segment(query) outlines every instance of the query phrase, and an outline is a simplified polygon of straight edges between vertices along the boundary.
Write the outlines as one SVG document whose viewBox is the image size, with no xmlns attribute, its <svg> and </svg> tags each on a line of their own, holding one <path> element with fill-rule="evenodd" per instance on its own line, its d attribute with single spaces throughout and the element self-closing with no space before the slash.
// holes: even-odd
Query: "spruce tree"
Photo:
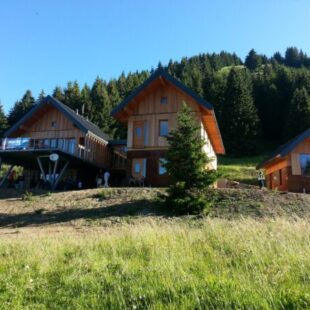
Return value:
<svg viewBox="0 0 310 310">
<path fill-rule="evenodd" d="M 8 125 L 6 116 L 4 112 L 2 104 L 0 102 L 0 134 L 1 136 L 6 129 L 7 129 Z"/>
<path fill-rule="evenodd" d="M 257 152 L 258 140 L 260 133 L 260 124 L 256 108 L 253 101 L 251 80 L 246 70 L 233 68 L 228 75 L 226 89 L 224 94 L 225 98 L 222 114 L 221 128 L 227 153 L 237 155 L 250 155 Z"/>
<path fill-rule="evenodd" d="M 35 101 L 35 100 L 30 90 L 27 90 L 21 100 L 16 102 L 13 107 L 10 111 L 8 117 L 8 122 L 10 126 L 11 126 L 17 122 L 21 117 L 31 109 Z"/>
<path fill-rule="evenodd" d="M 289 106 L 288 118 L 287 122 L 286 131 L 286 138 L 289 139 L 302 132 L 305 130 L 310 128 L 310 97 L 306 89 L 304 87 L 295 90 L 294 94 Z"/>
<path fill-rule="evenodd" d="M 207 168 L 208 163 L 212 160 L 203 150 L 205 142 L 200 134 L 201 128 L 190 108 L 184 103 L 182 109 L 178 115 L 177 124 L 177 128 L 171 131 L 167 138 L 169 146 L 165 156 L 165 161 L 164 165 L 168 173 L 176 183 L 169 188 L 166 203 L 169 207 L 174 209 L 177 213 L 198 213 L 206 209 L 208 202 L 204 193 L 204 189 L 215 181 L 217 175 L 216 172 Z"/>
<path fill-rule="evenodd" d="M 210 160 L 207 155 L 202 149 L 206 142 L 203 139 L 200 134 L 201 126 L 194 117 L 194 114 L 188 106 L 184 103 L 181 111 L 178 115 L 177 122 L 177 128 L 171 131 L 167 138 L 169 146 L 165 157 L 167 161 L 165 165 L 169 174 L 172 178 L 178 182 L 184 182 L 186 188 L 205 186 L 210 184 L 215 180 L 212 178 L 208 178 L 210 171 L 205 169 Z"/>
<path fill-rule="evenodd" d="M 60 86 L 56 86 L 54 90 L 53 89 L 53 93 L 52 96 L 61 102 L 64 103 L 65 96 L 63 90 Z"/>
<path fill-rule="evenodd" d="M 258 55 L 257 54 L 254 49 L 251 49 L 249 53 L 246 57 L 245 62 L 245 66 L 250 70 L 254 70 L 262 64 L 262 57 Z"/>
</svg>

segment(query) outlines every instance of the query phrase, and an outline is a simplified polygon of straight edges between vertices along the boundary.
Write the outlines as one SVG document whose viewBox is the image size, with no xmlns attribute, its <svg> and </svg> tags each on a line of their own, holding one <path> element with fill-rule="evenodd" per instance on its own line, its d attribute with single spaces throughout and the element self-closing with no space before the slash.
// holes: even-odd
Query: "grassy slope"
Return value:
<svg viewBox="0 0 310 310">
<path fill-rule="evenodd" d="M 211 191 L 215 207 L 209 218 L 183 217 L 171 217 L 169 213 L 160 211 L 156 202 L 152 202 L 158 189 L 113 189 L 49 194 L 40 196 L 26 196 L 24 200 L 12 198 L 0 201 L 1 218 L 0 243 L 0 309 L 62 308 L 73 309 L 79 308 L 150 309 L 237 308 L 305 308 L 310 306 L 310 228 L 309 224 L 310 204 L 310 195 L 285 194 L 254 190 L 227 190 Z"/>
<path fill-rule="evenodd" d="M 309 284 L 310 280 L 310 271 L 309 222 L 305 221 L 269 220 L 261 222 L 250 219 L 233 222 L 221 219 L 210 219 L 202 222 L 190 223 L 183 222 L 159 223 L 151 220 L 132 226 L 112 227 L 86 234 L 71 234 L 53 235 L 12 238 L 2 240 L 0 246 L 0 304 L 3 309 L 32 309 L 36 308 L 61 309 L 93 308 L 98 309 L 167 309 L 241 308 L 245 309 L 292 308 L 306 308 L 310 306 Z"/>
<path fill-rule="evenodd" d="M 84 191 L 49 194 L 25 195 L 23 199 L 18 198 L 15 191 L 2 192 L 0 202 L 0 309 L 61 309 L 103 309 L 201 309 L 210 308 L 276 309 L 310 308 L 310 195 L 272 192 L 253 189 L 233 190 L 211 190 L 208 194 L 214 206 L 209 217 L 198 218 L 193 216 L 174 217 L 166 211 L 160 210 L 155 199 L 159 189 L 101 189 Z M 261 158 L 242 160 L 220 158 L 220 169 L 229 179 L 251 183 L 256 182 L 255 165 Z"/>
<path fill-rule="evenodd" d="M 266 157 L 264 154 L 259 156 L 251 157 L 235 158 L 223 156 L 219 157 L 219 167 L 218 171 L 221 173 L 222 177 L 227 178 L 227 179 L 244 183 L 255 185 L 257 184 L 257 174 L 256 165 L 262 161 Z"/>
</svg>

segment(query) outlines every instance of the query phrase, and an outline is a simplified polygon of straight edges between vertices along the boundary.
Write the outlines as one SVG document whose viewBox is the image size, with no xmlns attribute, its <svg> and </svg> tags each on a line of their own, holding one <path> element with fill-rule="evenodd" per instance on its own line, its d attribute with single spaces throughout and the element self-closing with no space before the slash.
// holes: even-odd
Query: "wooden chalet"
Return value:
<svg viewBox="0 0 310 310">
<path fill-rule="evenodd" d="M 257 166 L 257 169 L 265 169 L 267 188 L 281 191 L 302 192 L 310 193 L 310 129 L 308 129 L 274 151 L 270 156 Z"/>
<path fill-rule="evenodd" d="M 125 170 L 126 161 L 124 141 L 110 141 L 109 137 L 96 126 L 81 115 L 51 96 L 48 96 L 38 103 L 13 126 L 5 132 L 1 143 L 0 156 L 1 164 L 6 163 L 10 165 L 10 168 L 0 184 L 2 186 L 6 178 L 15 166 L 24 166 L 25 187 L 28 188 L 31 181 L 37 183 L 43 179 L 45 183 L 49 183 L 52 189 L 59 187 L 61 182 L 69 181 L 74 182 L 78 180 L 82 181 L 84 187 L 94 186 L 97 172 L 101 169 L 106 169 L 113 170 L 113 175 L 122 175 Z M 51 158 L 50 154 L 54 154 Z"/>
<path fill-rule="evenodd" d="M 170 131 L 176 127 L 177 118 L 177 114 L 180 110 L 184 101 L 192 109 L 193 115 L 201 126 L 201 136 L 206 140 L 205 151 L 213 160 L 208 168 L 217 169 L 217 163 L 216 154 L 224 154 L 225 151 L 213 107 L 212 105 L 204 100 L 183 84 L 163 70 L 159 69 L 152 74 L 146 81 L 112 111 L 112 116 L 127 125 L 128 129 L 127 142 L 127 176 L 136 179 L 143 179 L 148 184 L 156 186 L 161 186 L 169 184 L 171 182 L 162 164 L 168 146 L 166 136 Z"/>
</svg>

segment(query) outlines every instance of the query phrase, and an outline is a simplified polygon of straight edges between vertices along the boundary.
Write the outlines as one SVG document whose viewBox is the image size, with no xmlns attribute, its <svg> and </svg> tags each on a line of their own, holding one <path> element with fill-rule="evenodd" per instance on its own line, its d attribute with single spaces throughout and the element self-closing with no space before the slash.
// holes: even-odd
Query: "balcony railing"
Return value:
<svg viewBox="0 0 310 310">
<path fill-rule="evenodd" d="M 87 151 L 83 145 L 77 145 L 76 140 L 72 138 L 73 139 L 36 139 L 20 137 L 21 138 L 5 138 L 0 141 L 0 151 L 7 151 L 30 150 L 40 150 L 49 149 L 47 150 L 53 149 L 61 151 L 84 159 L 88 150 Z"/>
</svg>

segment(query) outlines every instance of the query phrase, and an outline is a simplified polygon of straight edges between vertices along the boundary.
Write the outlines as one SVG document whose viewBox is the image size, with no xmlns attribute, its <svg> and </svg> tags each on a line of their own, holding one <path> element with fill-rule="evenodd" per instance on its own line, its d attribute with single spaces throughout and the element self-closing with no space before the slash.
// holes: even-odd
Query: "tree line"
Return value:
<svg viewBox="0 0 310 310">
<path fill-rule="evenodd" d="M 271 57 L 259 54 L 253 49 L 249 52 L 244 61 L 234 53 L 202 54 L 177 61 L 170 60 L 166 67 L 159 63 L 157 67 L 162 67 L 205 99 L 213 104 L 223 138 L 227 153 L 234 155 L 251 155 L 262 151 L 265 145 L 272 143 L 278 144 L 287 140 L 306 129 L 310 127 L 310 58 L 303 52 L 295 47 L 288 47 L 283 57 L 278 51 Z M 126 128 L 110 116 L 111 109 L 119 103 L 147 78 L 155 69 L 126 74 L 122 73 L 119 78 L 106 81 L 97 76 L 91 87 L 86 84 L 82 87 L 75 81 L 67 83 L 66 87 L 56 86 L 52 94 L 56 98 L 75 110 L 83 111 L 85 116 L 113 138 L 126 138 Z M 6 116 L 0 106 L 0 131 L 13 124 L 32 107 L 36 100 L 40 100 L 45 96 L 44 91 L 35 99 L 28 89 L 21 100 L 17 101 Z"/>
</svg>

